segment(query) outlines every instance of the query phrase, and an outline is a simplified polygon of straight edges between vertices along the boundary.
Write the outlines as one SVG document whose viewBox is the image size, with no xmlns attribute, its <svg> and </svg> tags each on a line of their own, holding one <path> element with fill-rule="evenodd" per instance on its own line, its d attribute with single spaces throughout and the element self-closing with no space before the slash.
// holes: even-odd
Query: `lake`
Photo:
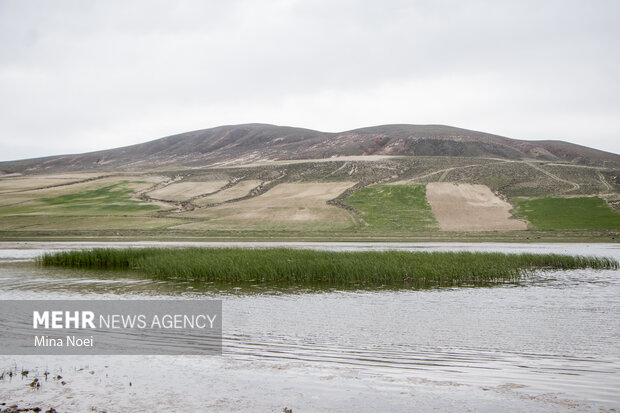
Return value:
<svg viewBox="0 0 620 413">
<path fill-rule="evenodd" d="M 281 411 L 286 407 L 299 411 L 515 411 L 608 411 L 620 408 L 620 270 L 541 271 L 519 283 L 494 286 L 408 290 L 279 289 L 258 286 L 241 289 L 182 281 L 155 281 L 128 273 L 38 267 L 32 260 L 46 251 L 103 246 L 276 246 L 338 250 L 408 250 L 538 252 L 606 256 L 620 260 L 620 244 L 314 243 L 188 243 L 172 242 L 100 243 L 21 242 L 0 244 L 0 299 L 221 299 L 223 303 L 223 355 L 211 356 L 0 356 L 0 372 L 17 372 L 16 377 L 5 374 L 0 382 L 0 402 L 68 411 Z M 36 376 L 42 384 L 37 390 L 28 385 Z M 18 373 L 29 370 L 27 378 Z"/>
</svg>

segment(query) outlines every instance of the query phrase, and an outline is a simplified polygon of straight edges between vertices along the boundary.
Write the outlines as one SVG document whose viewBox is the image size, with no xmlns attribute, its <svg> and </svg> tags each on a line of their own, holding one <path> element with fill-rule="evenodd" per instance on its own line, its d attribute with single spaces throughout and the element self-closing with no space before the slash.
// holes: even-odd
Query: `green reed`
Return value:
<svg viewBox="0 0 620 413">
<path fill-rule="evenodd" d="M 309 285 L 321 284 L 334 285 L 392 286 L 410 286 L 421 287 L 514 282 L 536 270 L 559 269 L 563 270 L 584 268 L 601 269 L 618 269 L 618 262 L 612 258 L 545 254 L 510 254 L 487 252 L 428 252 L 372 251 L 341 252 L 278 248 L 135 248 L 117 249 L 104 248 L 84 250 L 48 253 L 39 258 L 41 265 L 80 268 L 96 268 L 116 270 L 134 270 L 159 279 L 178 279 L 236 284 L 251 283 L 263 283 Z"/>
</svg>

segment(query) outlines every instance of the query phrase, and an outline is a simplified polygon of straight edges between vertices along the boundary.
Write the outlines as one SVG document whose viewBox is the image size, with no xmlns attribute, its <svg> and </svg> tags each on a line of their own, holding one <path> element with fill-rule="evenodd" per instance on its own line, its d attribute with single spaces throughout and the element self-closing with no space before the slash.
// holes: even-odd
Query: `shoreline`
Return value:
<svg viewBox="0 0 620 413">
<path fill-rule="evenodd" d="M 186 242 L 258 242 L 262 241 L 275 242 L 437 242 L 457 243 L 462 242 L 484 243 L 488 242 L 511 243 L 620 243 L 620 231 L 604 230 L 526 230 L 528 231 L 484 232 L 424 232 L 404 233 L 302 232 L 249 231 L 239 232 L 235 231 L 225 232 L 186 231 L 180 232 L 134 231 L 85 231 L 81 232 L 69 231 L 30 232 L 26 231 L 0 231 L 0 242 L 53 241 L 92 241 L 125 242 L 147 241 L 164 242 L 169 241 Z"/>
</svg>

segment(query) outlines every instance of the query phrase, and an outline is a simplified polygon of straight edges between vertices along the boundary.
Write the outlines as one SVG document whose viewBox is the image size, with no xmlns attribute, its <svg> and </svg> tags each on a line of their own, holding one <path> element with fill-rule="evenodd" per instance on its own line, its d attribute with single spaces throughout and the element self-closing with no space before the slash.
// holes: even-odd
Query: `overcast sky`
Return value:
<svg viewBox="0 0 620 413">
<path fill-rule="evenodd" d="M 256 122 L 338 131 L 387 123 L 444 124 L 483 131 L 521 139 L 558 139 L 620 153 L 620 0 L 538 1 L 341 1 L 270 1 L 112 1 L 48 1 L 0 0 L 0 160 L 89 151 L 138 143 L 181 132 L 229 124 Z"/>
</svg>

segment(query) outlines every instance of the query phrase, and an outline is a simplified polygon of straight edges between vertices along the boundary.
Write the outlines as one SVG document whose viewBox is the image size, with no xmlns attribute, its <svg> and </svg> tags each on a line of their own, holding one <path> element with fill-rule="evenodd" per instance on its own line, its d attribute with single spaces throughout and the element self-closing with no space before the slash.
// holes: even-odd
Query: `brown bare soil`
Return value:
<svg viewBox="0 0 620 413">
<path fill-rule="evenodd" d="M 223 186 L 227 184 L 227 181 L 217 180 L 218 181 L 196 182 L 182 182 L 174 183 L 148 193 L 148 196 L 154 199 L 158 199 L 178 201 L 184 201 L 197 196 L 214 192 L 218 190 Z"/>
<path fill-rule="evenodd" d="M 209 218 L 200 222 L 182 225 L 174 228 L 183 229 L 230 229 L 234 228 L 247 229 L 278 228 L 286 227 L 307 230 L 312 228 L 341 229 L 353 224 L 353 218 L 348 211 L 327 204 L 328 200 L 335 198 L 355 182 L 331 182 L 329 183 L 292 183 L 280 184 L 261 195 L 237 202 L 224 204 L 211 208 L 205 208 L 182 214 L 181 217 L 202 218 Z"/>
<path fill-rule="evenodd" d="M 95 178 L 101 174 L 95 173 L 75 173 L 71 174 L 36 175 L 28 176 L 16 176 L 18 177 L 4 176 L 0 177 L 0 193 L 6 193 L 52 187 L 61 185 L 65 185 L 90 179 Z"/>
<path fill-rule="evenodd" d="M 197 201 L 195 203 L 199 205 L 203 205 L 216 204 L 247 196 L 251 190 L 259 185 L 262 182 L 258 180 L 246 180 L 236 184 L 229 188 L 220 191 L 212 195 L 201 198 Z"/>
<path fill-rule="evenodd" d="M 523 230 L 527 229 L 527 223 L 513 218 L 510 213 L 511 205 L 493 194 L 487 186 L 481 185 L 445 183 L 436 182 L 427 184 L 426 195 L 434 214 L 439 223 L 441 231 L 502 231 Z"/>
</svg>

